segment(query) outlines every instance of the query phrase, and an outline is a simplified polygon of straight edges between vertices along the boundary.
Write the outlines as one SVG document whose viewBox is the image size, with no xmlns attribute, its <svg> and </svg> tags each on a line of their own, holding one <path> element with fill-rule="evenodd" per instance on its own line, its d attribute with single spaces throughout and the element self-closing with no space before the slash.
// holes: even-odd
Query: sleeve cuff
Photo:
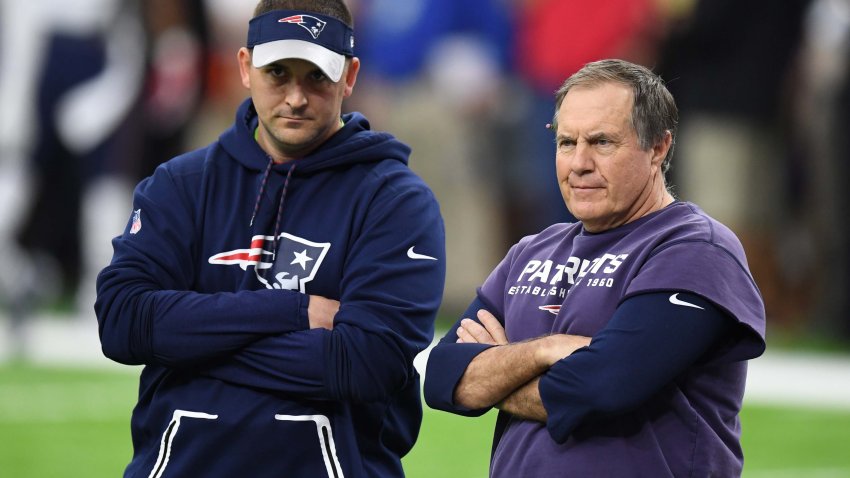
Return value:
<svg viewBox="0 0 850 478">
<path fill-rule="evenodd" d="M 489 411 L 491 407 L 473 410 L 454 404 L 454 391 L 470 362 L 479 354 L 493 345 L 483 344 L 470 344 L 444 343 L 436 346 L 429 355 L 425 376 L 424 395 L 427 404 L 432 408 L 460 415 L 473 417 L 480 416 Z"/>
<path fill-rule="evenodd" d="M 298 319 L 297 324 L 298 330 L 310 330 L 309 321 L 308 309 L 310 300 L 310 296 L 306 294 L 300 294 L 299 296 Z"/>
</svg>

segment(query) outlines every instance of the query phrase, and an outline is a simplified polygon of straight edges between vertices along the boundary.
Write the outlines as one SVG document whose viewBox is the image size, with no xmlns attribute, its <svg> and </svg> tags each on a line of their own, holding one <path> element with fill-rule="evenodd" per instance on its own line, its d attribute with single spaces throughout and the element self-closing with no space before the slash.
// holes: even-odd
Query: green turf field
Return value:
<svg viewBox="0 0 850 478">
<path fill-rule="evenodd" d="M 130 455 L 129 418 L 136 390 L 136 376 L 131 372 L 50 368 L 8 364 L 0 366 L 0 477 L 33 478 L 72 477 L 98 478 L 119 476 Z M 747 457 L 744 476 L 750 478 L 831 477 L 850 477 L 850 411 L 841 412 L 769 407 L 748 405 L 743 412 L 744 446 Z M 408 478 L 437 477 L 464 478 L 486 477 L 493 413 L 477 419 L 463 418 L 427 409 L 422 433 L 416 447 L 404 462 Z"/>
</svg>

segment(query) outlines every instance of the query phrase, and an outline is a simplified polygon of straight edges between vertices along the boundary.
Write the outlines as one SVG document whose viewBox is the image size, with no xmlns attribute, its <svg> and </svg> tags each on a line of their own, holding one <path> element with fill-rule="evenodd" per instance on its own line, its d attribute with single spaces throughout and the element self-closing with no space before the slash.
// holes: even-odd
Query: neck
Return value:
<svg viewBox="0 0 850 478">
<path fill-rule="evenodd" d="M 645 203 L 640 214 L 639 213 L 635 219 L 660 210 L 674 202 L 676 200 L 667 189 L 665 182 L 664 177 L 659 173 L 652 182 L 650 196 Z"/>
</svg>

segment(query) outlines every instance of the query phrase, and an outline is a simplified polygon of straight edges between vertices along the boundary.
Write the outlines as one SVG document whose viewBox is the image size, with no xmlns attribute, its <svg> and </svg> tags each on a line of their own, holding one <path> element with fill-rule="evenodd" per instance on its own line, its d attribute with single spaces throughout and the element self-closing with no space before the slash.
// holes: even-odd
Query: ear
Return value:
<svg viewBox="0 0 850 478">
<path fill-rule="evenodd" d="M 348 66 L 345 70 L 343 79 L 345 83 L 344 97 L 348 97 L 352 94 L 354 86 L 356 82 L 357 77 L 360 67 L 360 61 L 358 57 L 353 57 L 349 62 Z"/>
<path fill-rule="evenodd" d="M 662 139 L 655 144 L 652 149 L 652 158 L 651 162 L 654 167 L 660 168 L 669 151 L 672 144 L 672 133 L 667 129 Z"/>
<path fill-rule="evenodd" d="M 249 90 L 251 86 L 250 81 L 250 71 L 253 67 L 252 62 L 252 53 L 245 47 L 241 47 L 237 54 L 237 59 L 239 67 L 242 84 Z"/>
</svg>

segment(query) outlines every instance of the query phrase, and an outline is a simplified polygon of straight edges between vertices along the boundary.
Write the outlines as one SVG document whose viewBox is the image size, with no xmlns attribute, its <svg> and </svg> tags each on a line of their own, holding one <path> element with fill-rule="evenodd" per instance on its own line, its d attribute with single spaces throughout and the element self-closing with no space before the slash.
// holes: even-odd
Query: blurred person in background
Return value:
<svg viewBox="0 0 850 478">
<path fill-rule="evenodd" d="M 364 111 L 378 127 L 390 127 L 399 138 L 412 146 L 415 159 L 410 166 L 427 181 L 445 207 L 443 213 L 446 223 L 447 279 L 443 309 L 460 312 L 468 300 L 468 292 L 493 266 L 503 245 L 503 220 L 499 206 L 506 193 L 498 187 L 503 168 L 510 160 L 500 148 L 498 124 L 504 112 L 502 105 L 511 94 L 508 82 L 511 62 L 509 48 L 512 36 L 511 7 L 509 0 L 351 0 L 351 5 L 359 26 L 358 54 L 366 67 L 359 80 L 358 94 L 348 106 Z"/>
<path fill-rule="evenodd" d="M 801 223 L 809 227 L 808 247 L 814 256 L 807 270 L 799 271 L 803 280 L 812 283 L 812 300 L 807 321 L 796 324 L 795 337 L 805 328 L 823 336 L 840 337 L 846 343 L 850 343 L 850 242 L 850 227 L 846 218 L 850 207 L 850 139 L 846 128 L 850 121 L 850 0 L 813 0 L 804 19 L 802 61 L 794 107 L 793 131 L 804 153 L 798 175 L 802 176 L 804 188 Z M 790 259 L 801 254 L 799 248 L 783 256 Z"/>
<path fill-rule="evenodd" d="M 568 212 L 550 206 L 552 197 L 559 197 L 553 169 L 548 161 L 553 147 L 545 124 L 551 120 L 551 96 L 563 78 L 587 61 L 616 55 L 650 65 L 661 30 L 655 19 L 664 18 L 653 0 L 598 2 L 567 0 L 349 0 L 349 4 L 358 24 L 358 55 L 366 66 L 358 78 L 358 92 L 343 107 L 364 112 L 376 128 L 391 128 L 399 138 L 412 146 L 416 160 L 410 166 L 428 182 L 443 205 L 447 231 L 448 275 L 443 307 L 452 314 L 462 311 L 468 300 L 468 292 L 498 261 L 500 250 L 552 220 L 570 220 Z M 208 135 L 218 130 L 222 118 L 227 118 L 241 86 L 229 80 L 229 44 L 241 35 L 242 17 L 238 0 L 208 0 L 217 28 L 215 69 L 212 97 L 201 120 Z M 571 48 L 551 48 L 552 44 L 569 40 Z M 579 18 L 594 18 L 590 23 Z"/>
<path fill-rule="evenodd" d="M 136 138 L 140 151 L 129 163 L 128 168 L 134 183 L 151 174 L 158 165 L 184 151 L 194 132 L 193 124 L 207 95 L 210 42 L 207 0 L 142 0 L 142 13 L 146 34 L 146 69 L 143 90 L 132 117 L 128 122 L 130 127 L 141 119 L 143 127 L 135 129 L 140 133 Z"/>
<path fill-rule="evenodd" d="M 201 0 L 147 0 L 143 1 L 83 0 L 24 2 L 2 1 L 2 22 L 0 93 L 4 107 L 0 113 L 0 180 L 9 199 L 2 201 L 0 251 L 7 265 L 2 272 L 2 297 L 16 326 L 38 306 L 59 306 L 61 311 L 89 313 L 94 302 L 94 277 L 109 255 L 108 233 L 125 222 L 132 184 L 181 147 L 186 125 L 202 99 L 205 19 Z"/>
<path fill-rule="evenodd" d="M 4 303 L 8 306 L 16 332 L 35 307 L 60 301 L 72 303 L 80 282 L 83 266 L 81 255 L 83 236 L 88 231 L 80 223 L 84 184 L 94 171 L 103 171 L 114 158 L 108 154 L 109 147 L 141 90 L 144 66 L 144 34 L 136 3 L 104 0 L 83 0 L 22 2 L 3 0 L 0 19 L 3 23 L 0 62 L 0 160 L 4 193 L 12 197 L 10 201 L 1 201 L 2 249 L 4 266 L 2 271 Z M 110 224 L 108 204 L 126 198 L 127 188 L 119 188 L 123 194 L 97 198 L 101 223 Z"/>
<path fill-rule="evenodd" d="M 655 0 L 513 0 L 516 33 L 511 46 L 517 83 L 505 98 L 500 98 L 507 107 L 502 110 L 500 118 L 502 129 L 495 139 L 501 142 L 502 163 L 499 169 L 502 195 L 499 206 L 507 217 L 507 245 L 552 223 L 575 220 L 566 209 L 552 206 L 561 201 L 551 157 L 554 147 L 550 132 L 543 126 L 551 120 L 551 98 L 564 79 L 589 62 L 605 58 L 621 58 L 648 66 L 654 63 L 658 44 L 664 32 L 662 3 Z"/>
<path fill-rule="evenodd" d="M 810 0 L 789 0 L 778 3 L 770 0 L 698 0 L 673 23 L 664 44 L 657 70 L 666 79 L 682 110 L 677 166 L 671 171 L 683 199 L 693 201 L 737 233 L 746 249 L 751 269 L 762 291 L 768 316 L 780 325 L 800 320 L 806 306 L 807 287 L 811 284 L 810 255 L 801 239 L 802 228 L 784 227 L 798 220 L 801 186 L 800 175 L 790 175 L 799 151 L 790 117 L 793 96 L 799 91 L 793 84 L 806 9 Z"/>
</svg>

